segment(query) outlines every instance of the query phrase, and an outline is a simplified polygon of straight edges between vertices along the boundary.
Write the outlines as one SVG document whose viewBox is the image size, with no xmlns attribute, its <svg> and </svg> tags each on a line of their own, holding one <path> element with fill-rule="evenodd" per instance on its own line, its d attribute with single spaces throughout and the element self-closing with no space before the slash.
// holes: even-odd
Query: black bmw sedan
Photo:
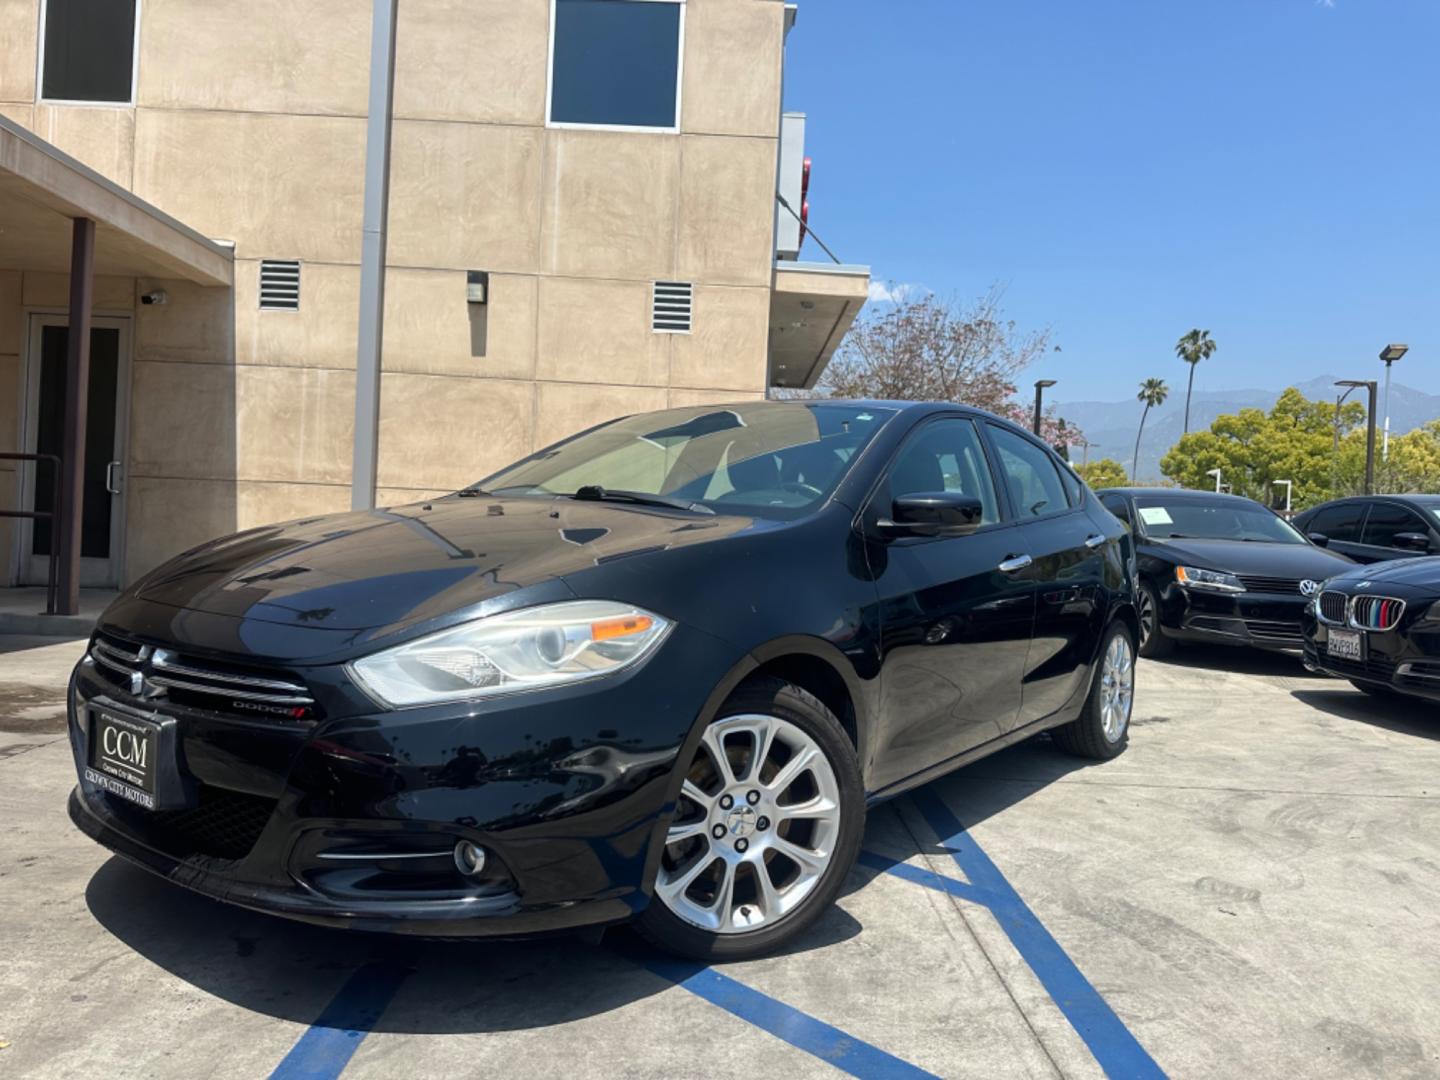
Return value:
<svg viewBox="0 0 1440 1080">
<path fill-rule="evenodd" d="M 1402 694 L 1440 702 L 1440 557 L 1426 557 L 1355 567 L 1328 580 L 1305 612 L 1305 666 L 1347 679 L 1364 692 L 1379 695 Z"/>
<path fill-rule="evenodd" d="M 1284 650 L 1300 649 L 1302 611 L 1321 581 L 1353 565 L 1348 558 L 1315 546 L 1270 509 L 1251 499 L 1184 489 L 1117 488 L 1099 492 L 1101 502 L 1134 531 L 1138 565 L 1138 605 L 1141 621 L 1140 656 L 1153 657 L 1169 654 L 1178 642 L 1201 641 Z"/>
<path fill-rule="evenodd" d="M 1137 629 L 1129 535 L 1050 449 L 1016 426 L 964 408 L 915 404 L 764 402 L 679 409 L 615 420 L 543 450 L 456 494 L 428 502 L 255 529 L 192 549 L 139 580 L 107 609 L 70 686 L 70 731 L 79 783 L 70 800 L 71 819 L 98 842 L 176 883 L 224 901 L 321 924 L 442 936 L 519 934 L 630 921 L 659 945 L 694 956 L 753 956 L 797 935 L 834 899 L 858 851 L 867 806 L 1047 728 L 1063 750 L 1110 759 L 1127 745 Z"/>
</svg>

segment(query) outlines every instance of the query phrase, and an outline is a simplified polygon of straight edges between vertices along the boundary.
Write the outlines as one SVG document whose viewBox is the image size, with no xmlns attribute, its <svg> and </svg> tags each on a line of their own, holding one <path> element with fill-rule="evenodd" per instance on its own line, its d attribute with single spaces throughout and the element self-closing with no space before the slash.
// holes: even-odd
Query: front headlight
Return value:
<svg viewBox="0 0 1440 1080">
<path fill-rule="evenodd" d="M 1183 587 L 1218 592 L 1233 593 L 1246 591 L 1244 586 L 1235 575 L 1199 568 L 1177 566 L 1175 573 L 1177 583 Z"/>
<path fill-rule="evenodd" d="M 378 700 L 393 708 L 491 696 L 523 690 L 567 684 L 612 674 L 639 662 L 662 641 L 672 624 L 661 617 L 632 606 L 606 601 L 573 601 L 508 612 L 433 634 L 353 662 L 349 669 L 358 683 Z"/>
</svg>

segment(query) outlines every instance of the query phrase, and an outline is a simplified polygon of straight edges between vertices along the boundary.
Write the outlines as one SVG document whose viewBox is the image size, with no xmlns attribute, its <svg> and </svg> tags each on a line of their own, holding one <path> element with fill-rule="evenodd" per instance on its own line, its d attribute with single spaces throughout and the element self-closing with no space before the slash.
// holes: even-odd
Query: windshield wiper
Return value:
<svg viewBox="0 0 1440 1080">
<path fill-rule="evenodd" d="M 598 485 L 583 485 L 569 497 L 581 501 L 610 501 L 657 506 L 710 515 L 715 513 L 712 509 L 696 502 L 657 494 L 652 494 L 621 489 L 608 489 Z"/>
<path fill-rule="evenodd" d="M 458 497 L 490 497 L 493 493 L 484 490 L 476 486 L 471 486 L 460 490 L 456 493 Z"/>
</svg>

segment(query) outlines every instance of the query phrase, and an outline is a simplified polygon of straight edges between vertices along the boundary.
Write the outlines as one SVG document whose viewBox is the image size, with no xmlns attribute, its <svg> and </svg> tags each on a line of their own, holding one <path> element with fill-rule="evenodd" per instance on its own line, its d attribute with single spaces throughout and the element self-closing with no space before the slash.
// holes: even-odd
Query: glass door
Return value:
<svg viewBox="0 0 1440 1080">
<path fill-rule="evenodd" d="M 92 323 L 84 473 L 84 500 L 81 530 L 81 585 L 88 587 L 110 587 L 120 584 L 124 518 L 122 472 L 125 418 L 129 381 L 129 319 L 94 317 Z M 60 455 L 62 449 L 67 377 L 66 363 L 69 335 L 66 316 L 31 315 L 28 338 L 26 452 Z M 21 583 L 39 585 L 46 583 L 55 527 L 50 520 L 34 520 L 21 533 Z M 52 462 L 29 464 L 23 472 L 26 507 L 47 512 L 54 506 L 57 478 Z"/>
</svg>

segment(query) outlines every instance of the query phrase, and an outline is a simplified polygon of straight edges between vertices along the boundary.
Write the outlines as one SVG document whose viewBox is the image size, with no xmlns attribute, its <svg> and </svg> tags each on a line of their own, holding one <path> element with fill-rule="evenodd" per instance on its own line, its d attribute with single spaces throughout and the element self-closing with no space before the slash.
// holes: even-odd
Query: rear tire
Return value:
<svg viewBox="0 0 1440 1080">
<path fill-rule="evenodd" d="M 1164 635 L 1160 619 L 1160 602 L 1158 594 L 1152 585 L 1147 582 L 1140 582 L 1137 592 L 1138 621 L 1140 625 L 1139 656 L 1146 658 L 1160 658 L 1171 654 L 1175 648 L 1175 642 Z"/>
<path fill-rule="evenodd" d="M 1079 718 L 1052 731 L 1052 738 L 1060 748 L 1073 755 L 1094 760 L 1109 760 L 1119 755 L 1126 748 L 1134 691 L 1135 657 L 1131 631 L 1123 621 L 1116 619 L 1110 624 L 1103 639 L 1090 692 Z"/>
<path fill-rule="evenodd" d="M 781 679 L 765 678 L 738 687 L 709 724 L 690 763 L 667 835 L 652 899 L 634 926 L 643 937 L 666 951 L 706 961 L 747 959 L 774 951 L 804 933 L 834 901 L 857 857 L 864 828 L 866 801 L 853 743 L 833 713 L 811 693 Z"/>
</svg>

